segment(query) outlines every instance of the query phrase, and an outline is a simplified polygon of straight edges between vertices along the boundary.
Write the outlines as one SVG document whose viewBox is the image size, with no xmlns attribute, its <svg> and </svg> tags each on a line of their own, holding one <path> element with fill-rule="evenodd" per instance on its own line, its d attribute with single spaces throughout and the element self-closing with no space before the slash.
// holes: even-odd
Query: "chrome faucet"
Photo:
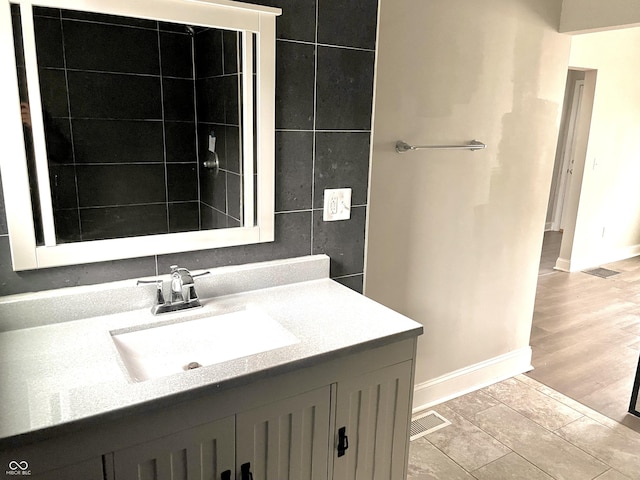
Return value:
<svg viewBox="0 0 640 480">
<path fill-rule="evenodd" d="M 178 311 L 193 308 L 197 308 L 202 306 L 198 298 L 195 288 L 194 278 L 211 273 L 207 271 L 194 275 L 187 269 L 173 264 L 170 271 L 171 279 L 171 295 L 169 301 L 165 301 L 163 290 L 163 281 L 159 279 L 147 281 L 148 280 L 138 280 L 137 284 L 142 284 L 155 283 L 157 287 L 156 303 L 151 310 L 154 315 Z"/>
</svg>

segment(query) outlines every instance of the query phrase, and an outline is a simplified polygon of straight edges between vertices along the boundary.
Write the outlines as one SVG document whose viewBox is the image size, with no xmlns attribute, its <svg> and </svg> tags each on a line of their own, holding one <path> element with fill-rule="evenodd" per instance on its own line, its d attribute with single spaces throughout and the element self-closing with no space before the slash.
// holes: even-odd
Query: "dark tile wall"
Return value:
<svg viewBox="0 0 640 480">
<path fill-rule="evenodd" d="M 244 263 L 323 253 L 331 257 L 331 276 L 356 291 L 362 290 L 373 82 L 377 12 L 377 0 L 263 0 L 257 3 L 283 8 L 283 15 L 277 18 L 276 71 L 276 241 L 269 243 L 156 256 L 19 273 L 12 272 L 6 226 L 0 220 L 0 295 L 166 273 L 171 265 L 177 263 L 191 269 Z M 322 189 L 352 187 L 354 200 L 350 221 L 322 222 Z M 182 149 L 176 145 L 174 152 L 179 153 Z"/>
</svg>

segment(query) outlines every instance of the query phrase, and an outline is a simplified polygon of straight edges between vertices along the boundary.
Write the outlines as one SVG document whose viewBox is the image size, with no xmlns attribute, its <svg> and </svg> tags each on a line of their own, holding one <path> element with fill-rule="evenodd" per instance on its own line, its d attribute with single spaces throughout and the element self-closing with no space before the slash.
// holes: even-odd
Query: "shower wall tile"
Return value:
<svg viewBox="0 0 640 480">
<path fill-rule="evenodd" d="M 334 277 L 362 273 L 364 268 L 364 244 L 366 221 L 366 207 L 351 207 L 351 220 L 345 221 L 323 222 L 323 212 L 319 210 L 314 210 L 314 226 L 313 249 L 314 254 L 324 253 L 330 256 L 331 260 L 330 265 L 331 276 Z"/>
<path fill-rule="evenodd" d="M 213 177 L 209 191 L 212 196 L 207 197 L 203 197 L 203 202 L 211 206 L 220 212 L 226 214 L 228 209 L 227 200 L 227 193 L 226 189 L 227 179 L 227 171 L 222 170 L 212 176 Z M 210 181 L 211 177 L 209 177 Z"/>
<path fill-rule="evenodd" d="M 241 219 L 241 187 L 242 177 L 236 173 L 227 172 L 227 184 L 226 188 L 227 196 L 227 212 L 232 218 Z"/>
<path fill-rule="evenodd" d="M 224 100 L 225 121 L 224 123 L 228 125 L 239 125 L 240 110 L 239 99 L 240 79 L 239 75 L 225 75 L 222 79 L 222 96 Z"/>
<path fill-rule="evenodd" d="M 263 5 L 281 8 L 282 12 L 281 16 L 277 17 L 276 26 L 276 38 L 311 42 L 315 41 L 316 25 L 316 0 L 307 0 L 303 2 L 299 0 L 264 0 L 256 2 Z"/>
<path fill-rule="evenodd" d="M 278 131 L 275 140 L 276 148 L 275 207 L 277 212 L 311 209 L 313 172 L 313 132 L 287 131 Z"/>
<path fill-rule="evenodd" d="M 196 161 L 196 127 L 195 122 L 174 122 L 164 121 L 165 131 L 165 143 L 166 159 L 167 163 Z M 159 146 L 163 145 L 160 141 Z"/>
<path fill-rule="evenodd" d="M 343 277 L 334 278 L 337 282 L 355 291 L 359 292 L 363 292 L 364 274 L 358 274 L 354 275 Z"/>
<path fill-rule="evenodd" d="M 178 33 L 160 32 L 160 50 L 162 74 L 164 76 L 194 79 L 194 72 L 192 56 L 192 36 L 184 32 L 184 27 L 181 27 L 184 33 Z"/>
<path fill-rule="evenodd" d="M 80 207 L 110 206 L 149 203 L 166 203 L 164 164 L 135 164 L 133 165 L 78 165 L 76 168 L 79 190 L 78 194 Z"/>
<path fill-rule="evenodd" d="M 318 51 L 317 82 L 317 111 L 316 128 L 320 130 L 371 130 L 373 83 L 375 56 L 374 51 L 367 51 L 319 46 Z"/>
<path fill-rule="evenodd" d="M 207 29 L 195 34 L 195 47 L 196 54 L 195 58 L 196 74 L 196 78 L 204 78 L 222 75 L 224 71 L 223 65 L 224 61 L 223 54 L 223 35 L 221 30 L 215 29 Z"/>
<path fill-rule="evenodd" d="M 155 233 L 168 233 L 166 205 L 157 205 L 133 205 L 97 208 L 80 209 L 81 222 L 84 240 L 96 240 L 141 235 L 147 235 Z"/>
<path fill-rule="evenodd" d="M 378 7 L 377 3 L 369 0 L 330 1 L 324 0 L 318 0 L 318 42 L 324 44 L 338 45 L 375 50 L 376 41 L 377 19 Z M 358 18 L 358 28 L 353 28 L 353 17 Z"/>
<path fill-rule="evenodd" d="M 116 25 L 124 25 L 145 28 L 155 31 L 157 27 L 157 21 L 129 17 L 125 17 L 113 15 L 85 12 L 70 10 L 62 10 L 62 18 L 67 19 L 73 19 L 91 22 L 102 23 Z"/>
<path fill-rule="evenodd" d="M 226 125 L 223 129 L 225 142 L 224 143 L 224 150 L 225 157 L 224 164 L 226 169 L 230 171 L 238 174 L 242 172 L 241 161 L 240 156 L 241 158 L 241 133 L 239 127 Z"/>
<path fill-rule="evenodd" d="M 276 90 L 275 94 L 276 128 L 281 129 L 297 129 L 308 130 L 313 128 L 314 121 L 315 61 L 315 49 L 313 45 L 281 41 L 276 41 Z"/>
<path fill-rule="evenodd" d="M 194 201 L 198 200 L 198 175 L 196 163 L 180 164 L 175 163 L 166 165 L 167 193 L 169 202 L 184 201 Z"/>
<path fill-rule="evenodd" d="M 163 162 L 163 130 L 161 121 L 139 121 L 91 119 L 72 119 L 73 133 L 73 144 L 75 155 L 75 162 L 79 164 L 90 163 L 130 163 Z"/>
<path fill-rule="evenodd" d="M 161 87 L 159 77 L 77 71 L 68 71 L 69 97 L 72 116 L 76 118 L 144 119 L 149 120 L 154 119 L 158 120 L 162 119 Z M 54 72 L 61 73 L 64 78 L 64 72 Z"/>
<path fill-rule="evenodd" d="M 200 225 L 199 216 L 199 202 L 196 201 L 192 202 L 169 203 L 169 232 L 182 232 L 198 230 Z"/>
<path fill-rule="evenodd" d="M 80 214 L 78 208 L 74 209 L 64 209 L 62 210 L 54 209 L 54 221 L 57 241 L 61 243 L 66 243 L 78 241 L 82 239 L 80 228 Z"/>
<path fill-rule="evenodd" d="M 63 209 L 78 209 L 78 198 L 76 186 L 76 182 L 75 165 L 51 165 L 50 170 L 52 203 L 54 210 Z"/>
<path fill-rule="evenodd" d="M 238 52 L 238 33 L 233 31 L 225 30 L 223 32 L 223 73 L 226 75 L 238 73 L 242 70 L 239 67 L 240 58 Z"/>
<path fill-rule="evenodd" d="M 53 118 L 46 114 L 44 119 L 45 127 L 45 139 L 49 163 L 54 164 L 73 163 L 74 159 L 73 154 L 73 148 L 71 140 L 71 128 L 68 118 Z"/>
<path fill-rule="evenodd" d="M 54 70 L 53 69 L 39 69 L 41 98 L 45 116 L 56 117 L 69 117 L 69 108 L 67 100 L 65 72 L 62 70 Z"/>
<path fill-rule="evenodd" d="M 363 205 L 367 203 L 370 144 L 370 132 L 316 132 L 315 153 L 314 186 L 315 192 L 314 199 L 314 208 L 323 208 L 323 193 L 325 189 L 342 188 L 352 188 L 351 205 Z"/>
<path fill-rule="evenodd" d="M 62 26 L 59 18 L 39 17 L 35 16 L 34 20 L 37 60 L 40 67 L 45 67 L 64 68 L 64 59 L 62 33 Z"/>
<path fill-rule="evenodd" d="M 159 75 L 160 69 L 158 50 L 158 31 L 122 26 L 65 20 L 63 21 L 64 45 L 67 68 L 94 71 Z"/>
<path fill-rule="evenodd" d="M 47 7 L 33 6 L 34 16 L 39 16 L 50 17 L 60 19 L 61 15 L 60 9 Z M 18 8 L 15 9 L 19 10 L 19 6 L 16 4 L 12 4 L 12 13 L 14 5 Z"/>
<path fill-rule="evenodd" d="M 179 79 L 163 77 L 162 81 L 163 89 L 163 97 L 164 119 L 168 121 L 187 121 L 191 122 L 195 121 L 194 92 L 194 84 L 192 79 Z"/>
<path fill-rule="evenodd" d="M 211 77 L 207 78 L 197 78 L 196 83 L 196 102 L 198 113 L 198 122 L 218 123 L 225 124 L 225 108 L 224 101 L 212 93 L 221 91 L 223 87 L 222 82 L 222 77 Z"/>
</svg>

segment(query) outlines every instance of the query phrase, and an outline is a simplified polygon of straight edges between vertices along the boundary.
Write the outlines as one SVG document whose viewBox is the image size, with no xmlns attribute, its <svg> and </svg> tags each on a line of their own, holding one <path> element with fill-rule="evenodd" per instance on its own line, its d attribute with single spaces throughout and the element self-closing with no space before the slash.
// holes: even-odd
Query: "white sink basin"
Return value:
<svg viewBox="0 0 640 480">
<path fill-rule="evenodd" d="M 175 323 L 157 325 L 142 329 L 120 333 L 111 331 L 113 340 L 127 369 L 132 380 L 139 382 L 178 373 L 189 369 L 216 364 L 297 343 L 300 341 L 279 323 L 260 310 L 251 308 L 229 313 Z"/>
</svg>

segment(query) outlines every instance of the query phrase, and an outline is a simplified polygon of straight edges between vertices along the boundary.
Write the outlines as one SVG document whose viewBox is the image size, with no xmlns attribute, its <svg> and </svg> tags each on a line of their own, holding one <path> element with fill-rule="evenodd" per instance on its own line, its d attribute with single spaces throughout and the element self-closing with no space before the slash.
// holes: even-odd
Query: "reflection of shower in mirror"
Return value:
<svg viewBox="0 0 640 480">
<path fill-rule="evenodd" d="M 3 119 L 4 155 L 0 157 L 8 231 L 15 271 L 273 241 L 274 235 L 275 16 L 282 14 L 279 8 L 223 1 L 189 2 L 182 0 L 155 0 L 152 13 L 143 3 L 124 0 L 47 0 L 47 7 L 35 6 L 28 0 L 9 0 L 10 8 L 0 9 L 0 23 L 13 26 L 13 42 L 0 42 L 0 90 L 0 115 Z M 214 130 L 215 148 L 209 152 L 209 135 Z M 210 160 L 215 168 L 204 167 Z"/>
<path fill-rule="evenodd" d="M 240 45 L 238 32 L 122 17 L 117 18 L 68 10 L 55 10 L 34 7 L 36 53 L 40 69 L 40 85 L 49 172 L 51 196 L 57 243 L 240 226 L 242 221 L 241 181 L 242 177 L 240 107 L 242 103 Z M 216 152 L 206 148 L 208 139 L 198 142 L 198 135 L 210 130 L 214 125 L 220 133 L 224 165 L 216 161 Z M 12 11 L 16 34 L 16 45 L 20 45 L 20 11 L 15 4 Z M 26 75 L 19 75 L 21 95 L 27 100 Z M 31 171 L 35 169 L 33 144 L 28 141 Z M 18 69 L 25 64 L 22 49 L 16 49 Z M 200 167 L 199 157 L 205 154 L 204 165 L 214 165 L 211 172 Z M 44 244 L 43 234 L 38 233 L 39 243 Z"/>
</svg>

